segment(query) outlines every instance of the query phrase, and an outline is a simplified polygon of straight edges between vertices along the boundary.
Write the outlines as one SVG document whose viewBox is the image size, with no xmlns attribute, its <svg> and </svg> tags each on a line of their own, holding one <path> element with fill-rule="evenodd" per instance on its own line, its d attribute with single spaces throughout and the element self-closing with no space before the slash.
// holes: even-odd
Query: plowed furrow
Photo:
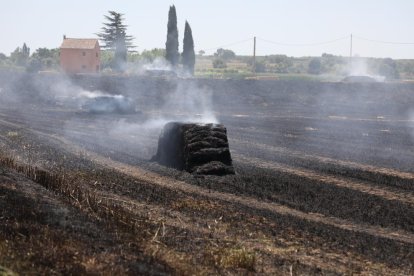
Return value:
<svg viewBox="0 0 414 276">
<path fill-rule="evenodd" d="M 162 176 L 140 168 L 132 166 L 103 157 L 98 154 L 92 152 L 88 152 L 88 156 L 95 162 L 99 164 L 116 170 L 121 173 L 125 174 L 148 183 L 174 190 L 180 190 L 187 193 L 191 193 L 211 199 L 219 200 L 231 203 L 236 203 L 243 206 L 248 209 L 252 208 L 259 210 L 274 212 L 280 215 L 291 216 L 308 221 L 320 223 L 344 230 L 353 231 L 393 240 L 410 244 L 414 244 L 414 234 L 406 231 L 387 228 L 364 224 L 360 224 L 347 220 L 332 217 L 328 217 L 321 214 L 313 213 L 307 213 L 278 204 L 267 202 L 263 202 L 251 197 L 237 196 L 232 194 L 215 191 L 203 188 Z M 74 145 L 62 138 L 57 138 L 65 144 L 67 149 L 71 148 L 75 150 L 83 150 Z"/>
<path fill-rule="evenodd" d="M 380 167 L 349 161 L 345 161 L 322 156 L 306 154 L 305 152 L 297 151 L 282 147 L 278 147 L 260 143 L 244 141 L 237 139 L 230 139 L 230 142 L 234 143 L 239 149 L 252 148 L 265 151 L 274 154 L 276 158 L 281 157 L 295 158 L 295 162 L 302 161 L 304 166 L 310 166 L 313 168 L 317 168 L 323 171 L 331 171 L 335 173 L 348 175 L 366 180 L 383 180 L 397 183 L 384 183 L 387 184 L 395 184 L 400 188 L 414 189 L 414 173 L 404 172 L 389 168 Z"/>
<path fill-rule="evenodd" d="M 386 200 L 397 201 L 414 206 L 414 197 L 409 193 L 397 192 L 384 188 L 380 188 L 373 186 L 368 183 L 352 179 L 324 174 L 319 173 L 302 168 L 293 167 L 288 165 L 275 162 L 269 162 L 261 159 L 238 154 L 233 154 L 233 157 L 242 163 L 249 164 L 253 164 L 256 166 L 261 168 L 275 170 L 295 175 L 327 184 L 349 189 L 376 196 L 386 199 Z"/>
</svg>

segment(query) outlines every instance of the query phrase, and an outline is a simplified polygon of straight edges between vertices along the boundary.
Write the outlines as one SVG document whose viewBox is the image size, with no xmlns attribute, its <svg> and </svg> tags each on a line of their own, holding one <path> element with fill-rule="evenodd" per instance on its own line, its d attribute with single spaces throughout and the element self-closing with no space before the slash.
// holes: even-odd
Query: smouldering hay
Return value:
<svg viewBox="0 0 414 276">
<path fill-rule="evenodd" d="M 234 174 L 227 136 L 226 128 L 222 125 L 216 124 L 204 124 L 186 123 L 173 122 L 166 124 L 159 139 L 157 152 L 153 159 L 163 165 L 175 168 L 181 170 L 185 170 L 191 173 L 203 175 L 223 175 Z"/>
</svg>

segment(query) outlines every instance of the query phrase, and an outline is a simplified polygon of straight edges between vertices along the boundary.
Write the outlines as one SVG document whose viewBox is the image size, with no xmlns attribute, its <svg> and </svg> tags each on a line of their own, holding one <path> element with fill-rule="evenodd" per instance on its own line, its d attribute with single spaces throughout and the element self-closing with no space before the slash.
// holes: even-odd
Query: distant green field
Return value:
<svg viewBox="0 0 414 276">
<path fill-rule="evenodd" d="M 233 59 L 228 60 L 224 60 L 224 68 L 215 68 L 214 65 L 215 56 L 197 56 L 195 67 L 195 76 L 206 78 L 246 78 L 269 79 L 296 80 L 333 81 L 339 81 L 349 74 L 349 65 L 347 57 L 339 57 L 327 55 L 320 57 L 306 57 L 298 58 L 282 56 L 260 56 L 256 58 L 256 62 L 262 67 L 257 67 L 256 73 L 253 73 L 251 62 L 252 57 L 246 56 L 237 56 Z M 395 60 L 395 68 L 398 72 L 398 79 L 406 81 L 414 80 L 414 60 Z M 371 75 L 381 75 L 385 68 L 381 68 L 384 59 L 365 58 L 361 60 L 366 63 L 367 70 L 366 74 Z M 318 74 L 308 74 L 310 61 L 315 58 L 321 60 L 321 68 Z"/>
<path fill-rule="evenodd" d="M 326 80 L 326 77 L 318 76 L 305 73 L 275 73 L 269 72 L 257 73 L 253 73 L 252 68 L 249 64 L 242 62 L 238 60 L 231 60 L 226 63 L 226 68 L 214 68 L 213 63 L 214 57 L 199 57 L 196 59 L 195 72 L 195 76 L 201 78 L 215 78 L 250 79 L 265 79 L 294 80 L 313 80 L 315 81 Z"/>
</svg>

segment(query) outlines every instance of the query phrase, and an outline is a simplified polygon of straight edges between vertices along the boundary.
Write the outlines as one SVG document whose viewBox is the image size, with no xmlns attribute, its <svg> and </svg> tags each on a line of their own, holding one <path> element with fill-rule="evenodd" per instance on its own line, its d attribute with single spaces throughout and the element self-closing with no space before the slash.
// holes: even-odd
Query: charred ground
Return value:
<svg viewBox="0 0 414 276">
<path fill-rule="evenodd" d="M 85 89 L 125 95 L 134 99 L 141 113 L 124 115 L 91 115 L 55 100 L 50 89 L 51 84 L 61 80 L 59 76 L 3 76 L 0 133 L 2 179 L 0 188 L 1 224 L 0 264 L 17 272 L 97 273 L 107 271 L 126 273 L 179 274 L 208 273 L 345 274 L 349 273 L 398 274 L 413 274 L 414 250 L 414 199 L 413 138 L 414 124 L 411 117 L 414 85 L 386 83 L 327 83 L 305 82 L 209 80 L 171 80 L 116 77 L 75 77 L 71 82 Z M 198 177 L 148 161 L 156 153 L 159 129 L 141 127 L 154 117 L 186 120 L 188 111 L 165 107 L 169 95 L 178 89 L 210 91 L 214 110 L 222 124 L 226 126 L 236 175 Z"/>
</svg>

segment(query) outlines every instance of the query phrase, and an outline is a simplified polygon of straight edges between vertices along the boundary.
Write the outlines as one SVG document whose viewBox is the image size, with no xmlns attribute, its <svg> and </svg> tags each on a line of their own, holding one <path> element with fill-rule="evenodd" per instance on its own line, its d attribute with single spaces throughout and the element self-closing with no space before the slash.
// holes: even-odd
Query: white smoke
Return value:
<svg viewBox="0 0 414 276">
<path fill-rule="evenodd" d="M 180 82 L 173 93 L 167 94 L 172 91 L 166 91 L 162 94 L 166 95 L 162 106 L 156 110 L 152 111 L 151 114 L 146 113 L 147 117 L 141 121 L 137 122 L 124 119 L 120 119 L 112 122 L 107 133 L 109 138 L 118 139 L 122 137 L 123 141 L 130 143 L 134 148 L 138 148 L 141 155 L 149 159 L 155 152 L 157 144 L 157 139 L 163 128 L 166 124 L 172 121 L 204 124 L 209 123 L 217 123 L 219 122 L 213 110 L 212 97 L 212 92 L 199 87 L 194 83 L 186 85 Z"/>
<path fill-rule="evenodd" d="M 69 79 L 64 77 L 65 78 L 61 78 L 50 86 L 50 95 L 47 95 L 55 98 L 65 100 L 69 100 L 87 98 L 94 98 L 104 96 L 114 96 L 107 93 L 105 93 L 99 90 L 87 90 L 75 84 Z"/>
<path fill-rule="evenodd" d="M 63 136 L 70 140 L 87 147 L 101 146 L 106 149 L 120 150 L 137 158 L 149 158 L 155 153 L 159 136 L 165 124 L 169 122 L 219 123 L 213 107 L 212 91 L 201 86 L 197 80 L 184 80 L 176 78 L 165 79 L 161 78 L 151 79 L 147 81 L 141 77 L 131 77 L 127 79 L 101 76 L 79 77 L 81 85 L 70 78 L 62 75 L 27 75 L 21 74 L 8 83 L 1 84 L 2 105 L 6 107 L 12 107 L 23 111 L 20 116 L 35 127 L 36 121 L 33 117 L 56 116 L 62 119 L 62 124 L 53 125 L 53 132 Z M 132 112 L 118 112 L 120 104 L 130 104 L 126 99 L 130 100 L 135 108 Z M 116 103 L 117 108 L 105 107 L 108 103 Z M 153 68 L 161 68 L 155 62 Z M 101 85 L 109 90 L 100 89 Z M 68 112 L 59 113 L 59 109 Z M 107 85 L 107 81 L 115 81 Z"/>
<path fill-rule="evenodd" d="M 369 77 L 373 79 L 378 82 L 382 82 L 386 80 L 384 76 L 375 75 L 369 67 L 368 64 L 368 60 L 367 58 L 359 57 L 353 57 L 351 62 L 350 60 L 350 63 L 349 76 L 358 76 Z"/>
<path fill-rule="evenodd" d="M 151 62 L 144 62 L 142 66 L 144 70 L 172 70 L 170 63 L 164 58 L 162 57 L 157 57 Z"/>
<path fill-rule="evenodd" d="M 159 77 L 180 78 L 192 78 L 192 75 L 186 70 L 181 67 L 175 67 L 171 66 L 170 62 L 163 57 L 157 57 L 154 59 L 148 59 L 144 58 L 134 62 L 129 63 L 127 73 L 134 75 L 150 77 Z"/>
<path fill-rule="evenodd" d="M 407 120 L 406 125 L 407 127 L 410 131 L 411 136 L 413 141 L 414 141 L 414 109 L 412 109 L 408 112 L 407 116 Z"/>
<path fill-rule="evenodd" d="M 51 84 L 49 91 L 45 96 L 54 99 L 58 105 L 71 107 L 95 113 L 122 112 L 132 112 L 135 108 L 129 99 L 122 95 L 116 94 L 114 95 L 97 90 L 90 91 L 74 84 L 69 78 L 62 78 Z"/>
<path fill-rule="evenodd" d="M 213 110 L 212 96 L 212 92 L 206 89 L 198 87 L 193 83 L 186 85 L 181 82 L 177 85 L 175 92 L 167 96 L 167 99 L 162 109 L 163 110 L 174 110 L 174 115 L 180 117 L 184 121 L 198 123 L 218 123 L 218 120 Z"/>
<path fill-rule="evenodd" d="M 111 96 L 108 94 L 106 94 L 100 91 L 89 91 L 83 90 L 78 94 L 77 93 L 76 98 L 95 98 L 103 96 Z M 119 96 L 121 95 L 116 95 Z"/>
<path fill-rule="evenodd" d="M 111 112 L 114 108 L 106 106 L 107 100 L 103 101 L 99 100 L 109 97 L 120 102 L 126 98 L 124 95 L 112 95 L 102 91 L 93 89 L 87 90 L 75 84 L 67 77 L 51 85 L 50 92 L 61 105 L 95 113 L 101 113 L 101 115 L 91 115 L 87 121 L 82 118 L 75 116 L 65 122 L 65 134 L 68 138 L 87 143 L 113 148 L 130 148 L 135 149 L 135 154 L 141 158 L 150 158 L 155 152 L 157 145 L 157 139 L 165 124 L 172 121 L 198 123 L 202 124 L 219 122 L 213 109 L 212 94 L 208 89 L 200 88 L 197 83 L 190 80 L 169 80 L 171 90 L 153 92 L 161 96 L 161 99 L 157 98 L 151 101 L 155 108 L 146 108 L 140 100 L 143 94 L 152 92 L 131 87 L 125 89 L 136 93 L 130 93 L 131 100 L 141 105 L 141 109 L 134 113 L 122 114 Z M 79 137 L 76 130 L 86 123 L 95 127 L 87 127 L 87 133 L 82 133 Z"/>
<path fill-rule="evenodd" d="M 128 66 L 127 71 L 129 74 L 143 76 L 147 75 L 152 72 L 155 71 L 159 71 L 172 72 L 174 71 L 170 64 L 165 58 L 161 57 L 157 57 L 153 60 L 144 58 L 137 60 L 138 61 L 128 63 Z"/>
</svg>

